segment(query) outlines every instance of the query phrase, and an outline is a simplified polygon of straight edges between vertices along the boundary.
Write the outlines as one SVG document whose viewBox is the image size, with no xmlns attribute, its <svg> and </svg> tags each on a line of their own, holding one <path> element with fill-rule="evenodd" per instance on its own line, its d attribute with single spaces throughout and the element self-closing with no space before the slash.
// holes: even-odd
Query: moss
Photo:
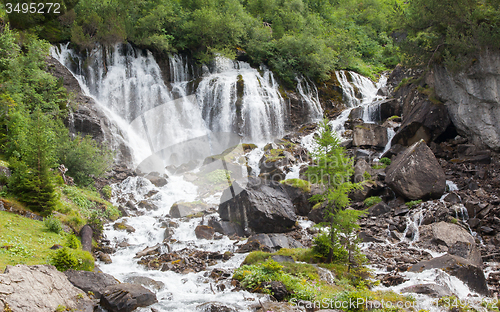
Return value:
<svg viewBox="0 0 500 312">
<path fill-rule="evenodd" d="M 411 209 L 421 204 L 422 202 L 422 200 L 413 200 L 415 201 L 406 202 L 405 205 L 410 209 Z"/>
<path fill-rule="evenodd" d="M 365 130 L 369 130 L 369 128 L 365 126 L 361 125 L 356 125 L 355 128 L 364 129 Z"/>
<path fill-rule="evenodd" d="M 400 119 L 402 117 L 395 115 L 390 117 L 387 119 L 390 121 L 397 119 Z"/>
<path fill-rule="evenodd" d="M 366 207 L 370 207 L 382 201 L 383 200 L 379 197 L 377 196 L 373 196 L 364 200 L 364 203 Z"/>
<path fill-rule="evenodd" d="M 301 189 L 302 191 L 307 193 L 311 192 L 311 183 L 308 181 L 307 181 L 300 179 L 286 179 L 288 180 L 283 180 L 279 182 L 283 184 L 284 184 L 297 188 Z"/>
</svg>

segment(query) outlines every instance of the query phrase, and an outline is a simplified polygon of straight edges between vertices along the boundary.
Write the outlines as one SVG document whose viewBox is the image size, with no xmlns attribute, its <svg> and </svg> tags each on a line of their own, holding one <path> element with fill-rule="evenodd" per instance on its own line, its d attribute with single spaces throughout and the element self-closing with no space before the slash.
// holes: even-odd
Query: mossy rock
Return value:
<svg viewBox="0 0 500 312">
<path fill-rule="evenodd" d="M 311 192 L 311 184 L 309 181 L 301 180 L 303 179 L 298 179 L 294 178 L 296 179 L 289 179 L 281 181 L 280 182 L 280 183 L 284 184 L 297 188 L 301 189 L 302 191 L 307 193 Z"/>
</svg>

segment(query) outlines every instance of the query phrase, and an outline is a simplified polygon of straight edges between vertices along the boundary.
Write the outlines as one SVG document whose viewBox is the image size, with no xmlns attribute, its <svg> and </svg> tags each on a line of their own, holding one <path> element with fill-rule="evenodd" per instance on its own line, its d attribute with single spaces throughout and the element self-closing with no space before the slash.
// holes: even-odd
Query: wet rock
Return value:
<svg viewBox="0 0 500 312">
<path fill-rule="evenodd" d="M 52 250 L 57 250 L 65 247 L 59 244 L 55 244 L 51 247 L 49 248 Z"/>
<path fill-rule="evenodd" d="M 449 288 L 435 284 L 416 284 L 418 285 L 414 285 L 407 287 L 403 288 L 400 293 L 412 293 L 423 294 L 436 298 L 440 298 L 450 296 L 454 295 L 453 294 Z"/>
<path fill-rule="evenodd" d="M 133 226 L 128 225 L 124 222 L 117 222 L 113 224 L 113 228 L 116 230 L 124 230 L 128 232 L 129 233 L 133 233 L 135 232 L 135 228 L 131 227 Z"/>
<path fill-rule="evenodd" d="M 160 254 L 161 246 L 162 245 L 158 244 L 156 245 L 151 247 L 147 247 L 141 251 L 136 253 L 137 254 L 133 257 L 136 258 L 140 258 L 145 256 L 152 255 Z"/>
<path fill-rule="evenodd" d="M 433 250 L 440 251 L 446 251 L 451 254 L 462 257 L 479 267 L 483 265 L 480 252 L 476 245 L 474 238 L 468 232 L 468 231 L 458 225 L 444 222 L 439 222 L 428 225 L 420 226 L 420 238 L 418 244 L 419 246 Z M 440 246 L 447 247 L 443 249 L 435 249 Z"/>
<path fill-rule="evenodd" d="M 157 210 L 159 208 L 154 204 L 152 203 L 147 200 L 143 200 L 139 202 L 138 206 L 141 208 L 145 209 L 149 211 L 153 210 Z"/>
<path fill-rule="evenodd" d="M 271 259 L 279 263 L 286 262 L 295 262 L 293 258 L 294 257 L 288 256 L 278 255 L 275 255 L 271 256 Z"/>
<path fill-rule="evenodd" d="M 245 244 L 240 246 L 236 252 L 241 253 L 258 250 L 273 252 L 277 251 L 282 248 L 301 248 L 303 247 L 300 243 L 293 239 L 283 234 L 258 234 L 250 237 Z"/>
<path fill-rule="evenodd" d="M 162 176 L 160 173 L 156 172 L 150 172 L 152 173 L 148 173 L 145 177 L 147 179 L 153 184 L 157 187 L 161 187 L 165 186 L 168 182 L 165 176 Z"/>
<path fill-rule="evenodd" d="M 261 283 L 261 288 L 270 290 L 271 294 L 273 294 L 273 297 L 278 301 L 283 301 L 290 293 L 282 282 L 274 281 L 270 281 L 272 282 L 265 282 Z"/>
<path fill-rule="evenodd" d="M 443 200 L 446 202 L 453 204 L 457 204 L 461 202 L 460 196 L 453 192 L 451 192 L 445 196 Z"/>
<path fill-rule="evenodd" d="M 128 277 L 123 281 L 127 283 L 141 285 L 147 288 L 149 288 L 156 291 L 159 291 L 165 287 L 165 285 L 163 282 L 152 279 L 147 277 L 141 276 L 130 276 L 132 277 Z"/>
<path fill-rule="evenodd" d="M 389 150 L 385 152 L 385 153 L 381 155 L 381 158 L 384 157 L 391 159 L 394 156 L 396 156 L 403 152 L 406 148 L 406 147 L 400 144 L 392 144 Z"/>
<path fill-rule="evenodd" d="M 430 149 L 427 146 L 423 140 L 416 143 L 410 147 L 395 160 L 391 164 L 386 170 L 387 175 L 385 181 L 391 189 L 400 195 L 408 199 L 414 200 L 418 199 L 439 198 L 445 192 L 446 180 L 443 170 Z"/>
<path fill-rule="evenodd" d="M 365 159 L 360 159 L 356 162 L 355 166 L 354 175 L 354 182 L 361 182 L 365 180 L 365 172 L 369 174 L 370 176 L 373 175 L 373 170 L 369 164 L 367 163 Z"/>
<path fill-rule="evenodd" d="M 384 286 L 389 287 L 399 285 L 409 280 L 410 279 L 405 278 L 402 276 L 396 273 L 394 274 L 390 274 L 384 275 L 384 276 L 381 280 L 381 282 Z"/>
<path fill-rule="evenodd" d="M 307 216 L 310 211 L 311 211 L 312 207 L 311 203 L 309 202 L 309 198 L 315 194 L 319 193 L 319 189 L 315 186 L 309 185 L 309 187 L 297 187 L 291 184 L 293 183 L 287 183 L 291 180 L 285 180 L 280 186 L 286 193 L 292 202 L 295 209 L 295 214 L 302 216 Z"/>
<path fill-rule="evenodd" d="M 222 220 L 247 225 L 249 230 L 257 233 L 276 232 L 284 232 L 289 230 L 294 226 L 297 219 L 293 205 L 288 195 L 277 187 L 273 188 L 262 184 L 260 179 L 249 178 L 249 183 L 245 186 L 240 185 L 238 182 L 234 182 L 231 187 L 225 190 L 222 194 L 218 212 Z"/>
<path fill-rule="evenodd" d="M 409 272 L 420 272 L 431 269 L 441 269 L 463 281 L 472 290 L 482 295 L 488 296 L 489 292 L 484 274 L 482 269 L 465 259 L 454 255 L 446 254 L 446 255 L 426 261 L 420 262 L 410 267 Z"/>
<path fill-rule="evenodd" d="M 125 283 L 109 286 L 105 288 L 100 300 L 100 304 L 110 312 L 129 312 L 139 307 L 146 307 L 157 302 L 156 295 L 152 292 L 140 285 Z"/>
<path fill-rule="evenodd" d="M 21 265 L 11 266 L 7 265 L 4 274 L 0 274 L 0 301 L 4 306 L 4 310 L 7 305 L 10 309 L 1 311 L 26 312 L 53 312 L 60 306 L 65 306 L 66 308 L 84 312 L 92 312 L 94 308 L 94 304 L 83 291 L 72 285 L 64 273 L 58 271 L 54 266 L 48 265 L 37 265 L 33 266 Z"/>
<path fill-rule="evenodd" d="M 209 208 L 207 204 L 200 202 L 180 202 L 172 205 L 172 206 L 169 213 L 172 218 L 181 218 L 200 213 L 205 211 Z"/>
<path fill-rule="evenodd" d="M 244 235 L 244 231 L 240 225 L 233 222 L 217 220 L 213 218 L 211 218 L 208 222 L 208 226 L 210 226 L 214 228 L 215 232 L 225 235 L 230 236 L 230 237 L 235 235 L 241 237 L 245 236 Z"/>
<path fill-rule="evenodd" d="M 210 240 L 214 238 L 215 231 L 213 227 L 205 225 L 198 225 L 195 229 L 195 234 L 198 239 L 205 239 Z"/>
<path fill-rule="evenodd" d="M 196 309 L 197 311 L 206 312 L 237 312 L 237 309 L 228 306 L 219 302 L 207 302 L 197 306 Z"/>
<path fill-rule="evenodd" d="M 92 248 L 92 243 L 93 231 L 89 224 L 85 224 L 80 231 L 81 242 L 82 246 L 82 250 L 88 251 L 91 252 Z"/>
<path fill-rule="evenodd" d="M 372 234 L 368 233 L 365 231 L 361 231 L 358 235 L 362 242 L 375 242 L 380 243 L 384 242 L 384 240 L 374 237 Z"/>
<path fill-rule="evenodd" d="M 103 262 L 106 264 L 111 264 L 112 262 L 112 260 L 109 254 L 105 253 L 101 251 L 98 251 L 97 254 L 98 258 Z"/>
<path fill-rule="evenodd" d="M 387 128 L 379 126 L 375 124 L 359 124 L 354 127 L 353 132 L 353 146 L 367 147 L 371 147 L 375 148 L 382 149 L 387 145 L 388 140 L 387 133 Z"/>
<path fill-rule="evenodd" d="M 100 299 L 101 296 L 105 288 L 109 286 L 114 285 L 120 283 L 114 277 L 108 274 L 104 273 L 93 272 L 83 271 L 76 271 L 71 269 L 64 272 L 69 281 L 76 287 L 82 290 L 86 293 L 91 292 L 93 293 L 96 299 Z"/>
<path fill-rule="evenodd" d="M 265 312 L 269 311 L 278 312 L 303 312 L 304 310 L 296 305 L 293 305 L 289 303 L 285 302 L 262 302 L 260 309 L 256 310 L 259 312 Z"/>
</svg>

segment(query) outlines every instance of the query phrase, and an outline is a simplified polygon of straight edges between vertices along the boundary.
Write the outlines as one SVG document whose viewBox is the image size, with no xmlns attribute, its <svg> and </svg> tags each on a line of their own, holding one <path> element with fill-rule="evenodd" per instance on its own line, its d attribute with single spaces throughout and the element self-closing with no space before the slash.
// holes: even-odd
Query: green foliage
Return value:
<svg viewBox="0 0 500 312">
<path fill-rule="evenodd" d="M 367 198 L 364 200 L 364 204 L 366 207 L 370 207 L 382 201 L 383 200 L 379 197 L 377 196 L 374 196 Z"/>
<path fill-rule="evenodd" d="M 81 248 L 81 244 L 79 239 L 73 234 L 71 234 L 67 236 L 66 242 L 66 246 L 72 249 L 79 249 Z"/>
<path fill-rule="evenodd" d="M 344 264 L 348 263 L 348 251 L 341 245 L 337 243 L 333 247 L 331 242 L 330 235 L 326 234 L 321 234 L 314 238 L 313 243 L 313 248 L 314 256 L 319 260 L 324 261 L 329 258 L 331 252 L 331 262 L 333 263 Z"/>
<path fill-rule="evenodd" d="M 67 247 L 64 247 L 57 250 L 53 255 L 51 259 L 51 264 L 55 266 L 59 271 L 65 271 L 69 269 L 79 270 L 92 271 L 94 267 L 94 259 L 90 253 L 86 251 L 78 250 L 74 250 Z"/>
<path fill-rule="evenodd" d="M 311 153 L 316 166 L 310 166 L 307 171 L 309 179 L 312 183 L 319 183 L 323 186 L 324 192 L 311 197 L 311 201 L 323 201 L 326 203 L 325 214 L 325 220 L 329 226 L 330 250 L 327 262 L 333 261 L 333 254 L 337 244 L 342 245 L 350 254 L 356 250 L 357 235 L 356 232 L 359 227 L 357 222 L 360 217 L 367 212 L 350 209 L 344 209 L 349 205 L 350 201 L 348 195 L 352 190 L 362 188 L 361 184 L 357 183 L 352 183 L 350 178 L 354 172 L 353 159 L 346 156 L 344 149 L 339 144 L 339 139 L 325 119 L 320 125 L 319 134 L 315 141 L 317 145 L 316 149 Z"/>
<path fill-rule="evenodd" d="M 111 199 L 112 193 L 112 189 L 110 185 L 106 185 L 102 188 L 102 192 L 106 199 Z"/>
<path fill-rule="evenodd" d="M 44 224 L 45 228 L 49 231 L 57 234 L 61 232 L 63 228 L 62 225 L 61 221 L 53 216 L 49 216 L 44 219 Z"/>
<path fill-rule="evenodd" d="M 283 180 L 279 182 L 282 184 L 284 184 L 289 185 L 296 188 L 300 188 L 302 191 L 307 193 L 311 191 L 311 183 L 308 181 L 303 180 L 299 179 L 286 179 L 288 180 Z"/>
<path fill-rule="evenodd" d="M 422 202 L 422 200 L 413 200 L 415 201 L 406 202 L 405 205 L 410 209 L 411 209 L 421 204 Z"/>
<path fill-rule="evenodd" d="M 391 163 L 391 159 L 387 158 L 388 157 L 384 157 L 380 159 L 379 162 L 385 164 L 387 166 L 389 166 Z"/>
<path fill-rule="evenodd" d="M 371 180 L 372 177 L 370 173 L 366 171 L 363 173 L 363 179 L 366 181 Z"/>
</svg>

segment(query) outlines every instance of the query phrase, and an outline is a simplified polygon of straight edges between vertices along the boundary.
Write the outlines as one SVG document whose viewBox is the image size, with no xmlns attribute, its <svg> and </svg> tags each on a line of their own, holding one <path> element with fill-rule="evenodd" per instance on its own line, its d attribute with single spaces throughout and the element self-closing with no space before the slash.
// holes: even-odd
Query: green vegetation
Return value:
<svg viewBox="0 0 500 312">
<path fill-rule="evenodd" d="M 388 157 L 384 157 L 380 159 L 379 162 L 386 165 L 387 166 L 389 166 L 391 163 L 391 159 L 387 158 Z"/>
<path fill-rule="evenodd" d="M 301 189 L 302 191 L 307 193 L 311 192 L 311 183 L 308 181 L 307 181 L 300 179 L 286 179 L 288 180 L 283 180 L 279 182 L 283 184 L 284 184 L 297 188 Z"/>
<path fill-rule="evenodd" d="M 86 251 L 79 250 L 73 249 L 66 247 L 64 247 L 59 249 L 51 256 L 50 263 L 56 267 L 60 271 L 65 271 L 69 269 L 91 271 L 94 269 L 94 259 L 90 253 Z"/>
<path fill-rule="evenodd" d="M 405 205 L 410 209 L 411 209 L 421 204 L 422 202 L 422 200 L 413 200 L 415 201 L 406 202 Z"/>
<path fill-rule="evenodd" d="M 312 183 L 320 183 L 324 188 L 324 192 L 311 197 L 311 201 L 326 203 L 325 214 L 325 222 L 329 228 L 329 253 L 326 259 L 329 263 L 333 261 L 334 253 L 339 249 L 345 249 L 348 253 L 348 257 L 344 260 L 350 264 L 356 264 L 357 252 L 357 230 L 359 226 L 357 222 L 360 216 L 366 214 L 366 212 L 352 209 L 346 209 L 350 202 L 348 195 L 352 190 L 362 188 L 362 185 L 358 183 L 352 183 L 350 178 L 354 172 L 353 159 L 346 156 L 345 151 L 339 144 L 339 139 L 325 119 L 320 125 L 319 130 L 319 136 L 315 139 L 317 146 L 312 155 L 315 165 L 308 168 L 307 173 L 309 178 Z"/>
<path fill-rule="evenodd" d="M 384 169 L 388 166 L 386 164 L 380 163 L 378 164 L 376 164 L 372 165 L 372 169 L 378 170 L 379 169 Z"/>
<path fill-rule="evenodd" d="M 364 201 L 364 203 L 366 207 L 370 207 L 382 201 L 382 199 L 380 197 L 376 196 L 371 196 L 373 197 L 366 198 Z"/>
<path fill-rule="evenodd" d="M 62 231 L 63 227 L 61 221 L 58 219 L 52 216 L 50 216 L 44 219 L 44 225 L 47 230 L 54 233 L 58 234 Z"/>
</svg>

